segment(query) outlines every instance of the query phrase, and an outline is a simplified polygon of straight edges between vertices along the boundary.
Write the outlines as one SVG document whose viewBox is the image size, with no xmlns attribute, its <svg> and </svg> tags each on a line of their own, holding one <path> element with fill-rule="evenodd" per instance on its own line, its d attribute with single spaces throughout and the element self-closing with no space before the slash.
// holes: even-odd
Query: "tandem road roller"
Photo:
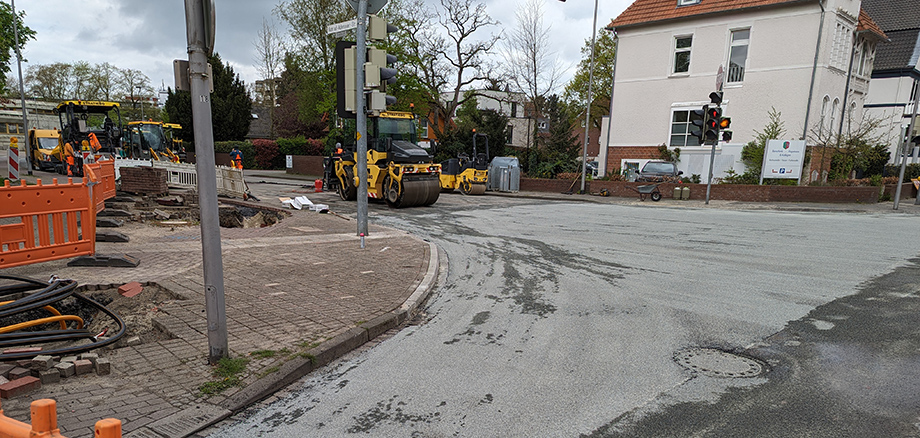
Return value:
<svg viewBox="0 0 920 438">
<path fill-rule="evenodd" d="M 464 195 L 481 195 L 485 193 L 488 180 L 488 135 L 474 132 L 472 157 L 465 154 L 459 154 L 457 158 L 452 158 L 441 163 L 440 187 L 444 191 L 452 191 L 458 188 Z M 485 153 L 477 153 L 477 137 L 483 137 L 485 141 Z"/>
<path fill-rule="evenodd" d="M 368 149 L 366 158 L 368 174 L 368 198 L 385 200 L 388 205 L 396 208 L 431 205 L 437 201 L 440 192 L 439 177 L 441 166 L 434 163 L 428 152 L 417 144 L 418 131 L 414 114 L 410 112 L 398 112 L 381 112 L 378 117 L 368 117 Z M 355 200 L 357 196 L 358 178 L 356 174 L 357 152 L 354 144 L 346 144 L 343 152 L 337 153 L 325 161 L 325 177 L 328 189 L 337 191 L 343 200 Z M 354 140 L 354 133 L 345 137 Z"/>
</svg>

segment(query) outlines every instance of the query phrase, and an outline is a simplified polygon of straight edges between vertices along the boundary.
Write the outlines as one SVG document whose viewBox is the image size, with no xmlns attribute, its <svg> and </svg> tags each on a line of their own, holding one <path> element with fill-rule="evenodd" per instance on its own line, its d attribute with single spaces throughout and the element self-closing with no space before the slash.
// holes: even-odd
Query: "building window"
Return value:
<svg viewBox="0 0 920 438">
<path fill-rule="evenodd" d="M 511 115 L 509 115 L 513 118 L 517 117 L 517 102 L 511 102 Z"/>
<path fill-rule="evenodd" d="M 678 6 L 685 6 L 689 5 L 698 4 L 700 3 L 700 0 L 678 0 Z"/>
<path fill-rule="evenodd" d="M 910 95 L 909 100 L 911 103 L 916 100 L 917 93 L 920 92 L 920 81 L 916 80 L 915 79 L 912 86 Z"/>
<path fill-rule="evenodd" d="M 513 143 L 513 136 L 514 126 L 510 124 L 506 126 L 506 144 L 510 144 L 509 145 Z"/>
<path fill-rule="evenodd" d="M 820 139 L 823 135 L 825 130 L 825 126 L 827 119 L 828 107 L 830 103 L 830 98 L 826 94 L 823 99 L 821 110 L 821 116 L 819 125 L 818 130 L 818 135 Z"/>
<path fill-rule="evenodd" d="M 674 60 L 673 67 L 673 73 L 685 73 L 689 72 L 691 50 L 692 40 L 692 36 L 679 36 L 675 38 Z"/>
<path fill-rule="evenodd" d="M 421 117 L 420 122 L 420 131 L 421 138 L 425 139 L 429 138 L 429 123 L 427 119 Z"/>
<path fill-rule="evenodd" d="M 829 131 L 829 135 L 834 132 L 835 126 L 836 126 L 835 121 L 838 110 L 839 112 L 839 107 L 840 103 L 838 98 L 835 98 L 832 105 L 829 120 L 829 125 L 828 127 Z"/>
<path fill-rule="evenodd" d="M 699 146 L 699 139 L 690 133 L 691 124 L 690 123 L 690 114 L 691 110 L 674 110 L 672 113 L 672 118 L 669 145 L 673 147 Z"/>
<path fill-rule="evenodd" d="M 746 61 L 750 39 L 750 29 L 742 29 L 740 30 L 735 30 L 731 32 L 731 44 L 729 58 L 729 65 L 727 83 L 743 82 Z"/>
<path fill-rule="evenodd" d="M 837 22 L 835 26 L 835 31 L 833 45 L 831 54 L 830 65 L 835 67 L 846 72 L 847 68 L 848 59 L 852 46 L 852 30 L 845 24 L 841 22 Z"/>
</svg>

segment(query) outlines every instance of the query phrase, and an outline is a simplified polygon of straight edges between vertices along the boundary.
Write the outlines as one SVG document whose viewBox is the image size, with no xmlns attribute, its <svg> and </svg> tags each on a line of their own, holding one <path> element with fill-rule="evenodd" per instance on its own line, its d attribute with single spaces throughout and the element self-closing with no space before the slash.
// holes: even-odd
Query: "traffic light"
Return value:
<svg viewBox="0 0 920 438">
<path fill-rule="evenodd" d="M 340 118 L 356 118 L 356 95 L 357 89 L 356 85 L 355 46 L 355 42 L 345 41 L 340 41 L 336 43 L 335 51 L 336 67 L 336 81 L 337 113 Z"/>
<path fill-rule="evenodd" d="M 396 98 L 386 94 L 386 85 L 396 83 L 396 70 L 387 66 L 394 64 L 397 60 L 394 55 L 387 54 L 385 50 L 379 49 L 373 46 L 367 46 L 367 61 L 364 66 L 365 72 L 365 78 L 364 89 L 367 94 L 367 111 L 377 116 L 381 111 L 385 111 L 387 106 L 396 103 Z M 387 34 L 396 30 L 394 26 L 390 25 L 382 18 L 375 15 L 368 15 L 368 41 L 380 41 L 385 40 Z"/>
<path fill-rule="evenodd" d="M 699 139 L 701 145 L 705 142 L 704 131 L 704 127 L 706 123 L 705 119 L 709 109 L 708 105 L 704 105 L 701 109 L 691 111 L 689 115 L 691 124 L 690 130 L 690 134 Z"/>
<path fill-rule="evenodd" d="M 717 106 L 715 107 L 709 107 L 704 120 L 704 132 L 705 142 L 710 142 L 714 143 L 718 141 L 722 113 L 722 109 Z"/>
</svg>

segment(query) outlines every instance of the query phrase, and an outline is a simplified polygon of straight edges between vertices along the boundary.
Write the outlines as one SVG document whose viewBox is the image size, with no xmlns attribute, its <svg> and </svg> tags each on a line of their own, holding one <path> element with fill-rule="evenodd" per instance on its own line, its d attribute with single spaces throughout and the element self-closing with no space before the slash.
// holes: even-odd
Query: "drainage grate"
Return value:
<svg viewBox="0 0 920 438">
<path fill-rule="evenodd" d="M 676 363 L 690 370 L 710 377 L 739 378 L 755 377 L 763 373 L 765 368 L 759 361 L 720 350 L 711 348 L 691 348 L 677 352 L 673 358 Z"/>
</svg>

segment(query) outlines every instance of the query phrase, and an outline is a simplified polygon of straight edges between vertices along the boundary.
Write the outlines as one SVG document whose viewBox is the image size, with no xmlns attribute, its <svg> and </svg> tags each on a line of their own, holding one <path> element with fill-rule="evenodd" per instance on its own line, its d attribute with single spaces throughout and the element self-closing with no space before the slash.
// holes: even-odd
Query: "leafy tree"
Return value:
<svg viewBox="0 0 920 438">
<path fill-rule="evenodd" d="M 595 50 L 595 64 L 593 74 L 592 100 L 590 120 L 593 127 L 600 127 L 600 119 L 609 113 L 610 99 L 612 89 L 616 55 L 616 42 L 611 32 L 607 32 L 602 27 L 596 39 Z M 576 113 L 584 114 L 588 91 L 588 85 L 590 73 L 591 40 L 586 38 L 585 45 L 581 48 L 582 57 L 576 73 L 565 88 L 563 99 L 572 109 Z"/>
<path fill-rule="evenodd" d="M 214 91 L 211 95 L 212 127 L 215 141 L 239 141 L 244 140 L 251 122 L 251 103 L 245 85 L 234 72 L 231 66 L 223 63 L 218 53 L 216 53 L 208 59 L 212 67 Z M 181 91 L 173 93 L 170 89 L 165 107 L 170 120 L 180 124 L 184 127 L 192 127 L 192 121 L 191 98 L 188 92 Z M 193 141 L 193 129 L 182 129 L 181 133 L 183 140 Z"/>
<path fill-rule="evenodd" d="M 549 128 L 548 136 L 538 137 L 538 143 L 541 153 L 542 168 L 550 172 L 552 177 L 559 173 L 568 172 L 575 172 L 579 170 L 579 158 L 581 154 L 581 147 L 577 136 L 574 132 L 576 127 L 575 118 L 571 111 L 560 100 L 558 96 L 554 94 L 547 99 L 545 111 Z"/>
<path fill-rule="evenodd" d="M 760 179 L 765 148 L 768 141 L 774 139 L 781 139 L 785 134 L 784 122 L 781 119 L 781 113 L 771 107 L 768 116 L 770 120 L 762 131 L 755 131 L 755 138 L 744 146 L 741 153 L 741 160 L 745 166 L 745 173 L 734 179 L 736 182 L 744 184 L 757 184 Z"/>
<path fill-rule="evenodd" d="M 35 39 L 36 32 L 30 28 L 24 25 L 23 21 L 25 16 L 25 12 L 21 10 L 17 12 L 14 18 L 12 6 L 6 2 L 0 2 L 0 92 L 7 93 L 8 74 L 11 70 L 10 62 L 14 53 L 23 49 L 28 41 Z M 19 48 L 15 47 L 14 28 L 14 21 L 18 30 Z"/>
<path fill-rule="evenodd" d="M 482 110 L 477 108 L 477 101 L 473 99 L 465 99 L 464 103 L 457 111 L 456 124 L 445 131 L 439 139 L 435 160 L 439 162 L 451 158 L 455 158 L 461 153 L 472 154 L 472 148 L 474 131 L 481 134 L 485 134 L 488 138 L 489 153 L 488 160 L 496 156 L 502 156 L 506 154 L 506 140 L 508 132 L 508 118 L 495 110 L 489 109 Z M 477 153 L 485 153 L 485 141 L 481 138 L 477 138 Z"/>
</svg>

